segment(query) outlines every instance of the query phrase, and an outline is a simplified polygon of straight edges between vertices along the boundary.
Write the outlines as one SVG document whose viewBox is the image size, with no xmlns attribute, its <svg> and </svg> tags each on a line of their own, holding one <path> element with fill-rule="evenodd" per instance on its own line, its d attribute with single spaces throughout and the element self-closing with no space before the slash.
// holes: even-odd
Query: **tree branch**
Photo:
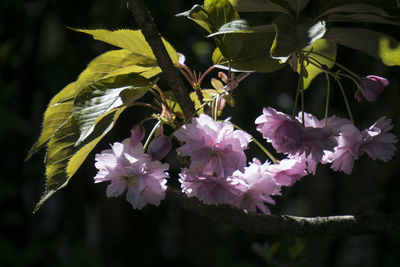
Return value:
<svg viewBox="0 0 400 267">
<path fill-rule="evenodd" d="M 178 72 L 173 64 L 163 43 L 154 21 L 142 0 L 128 0 L 127 6 L 134 16 L 146 40 L 149 44 L 165 77 L 179 104 L 186 118 L 195 113 L 194 107 L 188 92 L 185 87 L 183 82 L 180 77 Z"/>
<path fill-rule="evenodd" d="M 168 186 L 166 198 L 170 201 L 188 210 L 216 221 L 223 221 L 236 226 L 246 231 L 265 234 L 288 234 L 300 236 L 346 235 L 358 235 L 388 233 L 400 233 L 400 215 L 380 215 L 374 214 L 353 215 L 318 217 L 300 217 L 285 215 L 265 215 L 252 212 L 248 212 L 226 205 L 206 205 L 194 198 L 189 198 L 177 189 Z M 146 8 L 142 0 L 128 0 L 128 8 L 133 14 L 146 40 L 149 44 L 166 79 L 184 113 L 186 118 L 195 113 L 194 106 L 184 85 L 164 46 L 153 19 Z"/>
<path fill-rule="evenodd" d="M 246 231 L 264 234 L 287 234 L 299 236 L 314 236 L 337 235 L 365 235 L 385 233 L 400 233 L 400 215 L 370 214 L 320 217 L 301 217 L 286 215 L 267 215 L 251 212 L 247 212 L 228 205 L 206 205 L 194 198 L 188 198 L 185 194 L 174 188 L 168 186 L 166 198 L 170 201 L 178 205 L 187 210 L 209 218 L 214 221 L 222 221 L 233 225 Z"/>
</svg>

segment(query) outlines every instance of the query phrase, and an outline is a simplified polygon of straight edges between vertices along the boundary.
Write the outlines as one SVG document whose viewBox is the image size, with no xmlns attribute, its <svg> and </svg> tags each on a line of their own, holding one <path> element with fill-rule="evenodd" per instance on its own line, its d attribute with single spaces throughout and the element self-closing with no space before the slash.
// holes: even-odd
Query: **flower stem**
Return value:
<svg viewBox="0 0 400 267">
<path fill-rule="evenodd" d="M 324 127 L 328 126 L 327 125 L 327 123 L 329 108 L 330 92 L 330 82 L 329 75 L 326 71 L 325 74 L 327 82 L 327 90 L 326 103 L 325 112 Z"/>
<path fill-rule="evenodd" d="M 252 139 L 257 146 L 269 157 L 274 164 L 280 163 L 279 162 L 265 147 L 256 139 L 252 136 Z M 244 131 L 244 130 L 237 125 L 232 123 L 232 124 L 236 129 Z"/>
<path fill-rule="evenodd" d="M 147 148 L 150 142 L 150 141 L 154 135 L 155 133 L 155 132 L 160 125 L 161 123 L 160 119 L 154 126 L 147 139 L 144 146 L 143 150 L 146 151 Z"/>
<path fill-rule="evenodd" d="M 300 82 L 301 96 L 301 105 L 302 119 L 302 123 L 303 127 L 305 123 L 304 120 L 304 56 L 302 53 L 300 56 L 300 65 L 301 63 L 300 69 L 300 73 L 299 78 Z"/>
<path fill-rule="evenodd" d="M 341 68 L 352 75 L 356 78 L 360 80 L 361 78 L 360 76 L 349 70 L 349 69 L 338 63 L 334 60 L 326 56 L 321 53 L 313 51 L 311 51 L 311 53 L 322 57 L 332 62 L 337 65 L 337 66 Z M 306 52 L 307 54 L 307 51 L 303 51 Z"/>
<path fill-rule="evenodd" d="M 298 80 L 296 92 L 294 104 L 293 107 L 292 116 L 293 118 L 296 114 L 298 103 L 300 91 L 301 90 L 300 87 L 300 77 Z"/>
<path fill-rule="evenodd" d="M 341 90 L 345 103 L 348 113 L 350 119 L 353 125 L 355 125 L 354 121 L 350 107 L 348 100 L 342 85 L 340 81 L 337 77 L 333 75 L 333 76 L 335 80 L 338 84 Z"/>
</svg>

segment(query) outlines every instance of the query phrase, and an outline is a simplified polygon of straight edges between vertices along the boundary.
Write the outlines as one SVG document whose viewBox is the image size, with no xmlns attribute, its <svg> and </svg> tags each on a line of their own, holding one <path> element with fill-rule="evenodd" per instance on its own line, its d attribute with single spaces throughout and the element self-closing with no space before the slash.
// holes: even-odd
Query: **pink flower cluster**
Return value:
<svg viewBox="0 0 400 267">
<path fill-rule="evenodd" d="M 190 197 L 196 197 L 206 204 L 229 204 L 244 209 L 254 211 L 258 209 L 266 214 L 271 213 L 265 203 L 274 204 L 271 195 L 280 195 L 281 186 L 289 186 L 306 174 L 304 162 L 294 159 L 286 159 L 277 164 L 262 163 L 256 159 L 246 168 L 246 157 L 243 151 L 251 140 L 251 136 L 240 130 L 235 130 L 231 122 L 217 122 L 205 114 L 201 114 L 198 118 L 194 118 L 191 123 L 187 124 L 174 134 L 184 145 L 176 150 L 179 154 L 191 157 L 191 164 L 179 174 L 182 191 Z"/>
<path fill-rule="evenodd" d="M 121 195 L 126 191 L 126 200 L 131 203 L 133 209 L 140 209 L 148 204 L 152 204 L 158 206 L 161 200 L 165 198 L 166 185 L 169 175 L 166 171 L 170 168 L 168 164 L 162 164 L 160 161 L 154 160 L 154 156 L 144 153 L 141 141 L 144 136 L 144 129 L 139 127 L 134 129 L 132 137 L 126 139 L 121 143 L 115 142 L 109 150 L 105 150 L 95 156 L 95 167 L 99 170 L 96 176 L 94 177 L 95 183 L 106 181 L 111 181 L 107 188 L 106 193 L 108 197 L 116 197 Z"/>
<path fill-rule="evenodd" d="M 351 173 L 353 168 L 354 160 L 358 159 L 364 152 L 369 155 L 373 160 L 378 159 L 385 162 L 392 157 L 396 148 L 394 145 L 397 141 L 396 136 L 387 132 L 392 129 L 391 120 L 384 117 L 381 118 L 370 127 L 361 131 L 356 128 L 349 120 L 333 116 L 328 118 L 326 127 L 323 120 L 319 120 L 311 114 L 304 113 L 304 126 L 300 123 L 302 119 L 301 113 L 295 118 L 271 108 L 264 108 L 263 114 L 256 119 L 257 130 L 261 132 L 263 136 L 278 152 L 287 154 L 291 158 L 297 158 L 307 163 L 307 167 L 308 171 L 315 174 L 315 168 L 318 163 L 331 163 L 331 168 L 336 171 L 340 170 L 347 174 Z"/>
<path fill-rule="evenodd" d="M 373 159 L 377 159 L 387 162 L 393 155 L 395 150 L 396 136 L 389 132 L 393 127 L 390 119 L 382 117 L 371 126 L 361 131 L 356 128 L 349 120 L 333 116 L 328 118 L 326 123 L 309 113 L 299 114 L 295 118 L 269 107 L 263 109 L 263 113 L 255 121 L 258 130 L 277 152 L 286 154 L 287 158 L 272 164 L 268 161 L 261 163 L 256 157 L 246 166 L 247 161 L 244 151 L 252 140 L 250 135 L 241 130 L 235 130 L 232 123 L 215 121 L 207 115 L 202 114 L 175 132 L 175 136 L 183 145 L 176 150 L 180 156 L 190 156 L 190 165 L 183 169 L 179 175 L 182 190 L 188 197 L 195 197 L 204 203 L 212 205 L 227 204 L 250 211 L 260 211 L 266 214 L 271 214 L 267 204 L 276 204 L 272 196 L 281 195 L 281 186 L 290 186 L 309 173 L 315 174 L 318 163 L 326 164 L 330 163 L 333 170 L 350 174 L 355 160 L 365 153 Z M 141 143 L 145 134 L 143 126 L 139 125 L 133 129 L 131 138 L 112 145 L 110 149 L 96 155 L 96 167 L 99 171 L 95 177 L 95 182 L 111 181 L 107 188 L 107 197 L 116 197 L 127 191 L 126 198 L 137 210 L 148 204 L 159 205 L 160 201 L 165 198 L 168 164 L 162 164 L 159 160 L 169 153 L 172 145 L 168 137 L 162 135 L 153 139 L 146 154 Z"/>
</svg>

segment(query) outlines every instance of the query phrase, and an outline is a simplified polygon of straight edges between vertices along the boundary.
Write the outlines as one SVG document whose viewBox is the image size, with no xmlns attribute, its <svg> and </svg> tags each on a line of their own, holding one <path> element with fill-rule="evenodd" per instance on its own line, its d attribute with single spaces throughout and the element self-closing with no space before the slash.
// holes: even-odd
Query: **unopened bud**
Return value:
<svg viewBox="0 0 400 267">
<path fill-rule="evenodd" d="M 218 76 L 225 84 L 228 83 L 229 79 L 227 75 L 225 73 L 221 72 L 220 73 L 219 71 Z"/>
<path fill-rule="evenodd" d="M 225 108 L 226 104 L 226 100 L 224 96 L 220 96 L 222 97 L 219 97 L 218 101 L 218 105 L 217 107 L 218 111 L 221 111 Z"/>
<path fill-rule="evenodd" d="M 148 151 L 147 152 L 150 156 L 152 160 L 160 160 L 166 156 L 172 148 L 172 144 L 168 137 L 164 135 L 161 135 L 161 136 L 154 138 L 149 145 Z"/>
<path fill-rule="evenodd" d="M 134 147 L 139 143 L 142 141 L 145 136 L 145 130 L 142 124 L 140 123 L 134 126 L 131 131 L 130 145 L 133 147 Z"/>
<path fill-rule="evenodd" d="M 373 75 L 368 75 L 370 76 L 367 76 L 361 80 L 361 84 L 359 90 L 360 91 L 362 95 L 366 100 L 371 102 L 375 101 L 378 97 L 382 93 L 384 89 L 389 83 L 389 81 L 385 78 Z M 356 93 L 356 97 L 359 102 L 362 98 L 361 95 Z"/>
</svg>

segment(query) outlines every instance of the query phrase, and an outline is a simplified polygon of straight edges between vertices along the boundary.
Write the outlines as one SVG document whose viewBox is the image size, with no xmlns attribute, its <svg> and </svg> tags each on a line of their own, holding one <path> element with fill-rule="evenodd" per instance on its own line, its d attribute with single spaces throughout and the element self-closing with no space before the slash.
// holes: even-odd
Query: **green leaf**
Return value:
<svg viewBox="0 0 400 267">
<path fill-rule="evenodd" d="M 312 51 L 310 55 L 309 56 L 316 60 L 320 63 L 323 64 L 330 69 L 334 66 L 334 62 L 336 58 L 337 48 L 336 44 L 328 40 L 324 39 L 317 39 L 311 46 L 303 51 Z M 306 73 L 307 71 L 308 76 L 304 78 L 304 89 L 308 88 L 312 81 L 315 77 L 323 72 L 321 69 L 311 64 L 307 64 L 309 65 L 305 65 Z M 297 72 L 300 73 L 300 61 L 297 67 Z M 320 56 L 312 53 L 312 52 L 316 52 L 325 56 L 325 57 Z M 325 59 L 327 57 L 333 60 Z M 312 59 L 309 60 L 313 61 Z"/>
<path fill-rule="evenodd" d="M 209 18 L 212 23 L 213 27 L 215 31 L 221 27 L 223 25 L 234 20 L 240 19 L 239 15 L 234 9 L 230 2 L 227 0 L 205 0 L 204 3 L 204 8 L 207 13 Z"/>
<path fill-rule="evenodd" d="M 123 49 L 106 52 L 92 60 L 84 71 L 80 75 L 76 82 L 69 84 L 52 98 L 45 112 L 43 122 L 42 132 L 37 141 L 28 153 L 26 160 L 27 160 L 40 149 L 44 147 L 47 142 L 53 135 L 56 129 L 66 121 L 67 121 L 72 113 L 72 107 L 74 99 L 81 90 L 97 80 L 104 78 L 127 74 L 136 73 L 146 78 L 150 78 L 162 72 L 158 66 L 144 67 L 136 65 L 137 61 L 137 56 L 129 50 Z"/>
<path fill-rule="evenodd" d="M 35 153 L 40 149 L 45 146 L 48 141 L 53 135 L 56 130 L 66 121 L 68 120 L 72 113 L 72 99 L 76 93 L 74 89 L 75 87 L 75 83 L 71 83 L 53 97 L 48 106 L 44 114 L 43 122 L 42 131 L 37 141 L 30 150 L 25 160 L 27 160 Z"/>
<path fill-rule="evenodd" d="M 59 128 L 56 131 L 53 137 L 49 142 L 47 151 L 46 162 L 46 183 L 45 190 L 34 210 L 36 213 L 43 203 L 57 191 L 67 185 L 69 180 L 84 161 L 88 155 L 95 146 L 113 127 L 118 117 L 126 107 L 112 110 L 106 114 L 104 114 L 97 119 L 96 126 L 94 130 L 87 140 L 87 143 L 80 146 L 74 146 L 80 135 L 78 124 L 73 116 Z"/>
<path fill-rule="evenodd" d="M 323 22 L 319 21 L 315 23 L 311 21 L 306 23 L 296 24 L 286 15 L 281 15 L 272 22 L 276 30 L 275 38 L 270 50 L 271 56 L 274 58 L 281 60 L 281 62 L 286 62 L 290 55 L 304 49 L 308 47 L 316 40 L 320 38 L 324 35 L 326 30 Z"/>
<path fill-rule="evenodd" d="M 209 15 L 205 9 L 202 6 L 198 5 L 194 5 L 191 10 L 175 15 L 178 16 L 185 16 L 190 19 L 192 20 L 207 31 L 207 32 L 212 33 L 216 31 L 217 30 L 214 26 L 212 22 L 209 17 Z"/>
<path fill-rule="evenodd" d="M 69 160 L 67 165 L 66 172 L 68 179 L 72 177 L 90 153 L 95 147 L 100 140 L 112 129 L 121 113 L 128 107 L 123 105 L 123 107 L 112 110 L 98 117 L 95 122 L 95 126 L 94 130 L 91 134 L 87 140 L 90 140 L 86 144 L 79 148 L 79 149 Z"/>
<path fill-rule="evenodd" d="M 265 32 L 262 33 L 239 34 L 243 36 L 243 41 L 241 49 L 233 58 L 229 59 L 221 53 L 219 48 L 215 49 L 212 58 L 214 64 L 221 68 L 227 69 L 229 65 L 233 70 L 240 71 L 272 72 L 279 69 L 285 65 L 280 64 L 278 60 L 271 58 L 269 51 L 274 38 L 274 32 Z M 229 35 L 239 35 L 236 32 Z"/>
<path fill-rule="evenodd" d="M 391 17 L 386 11 L 380 8 L 375 6 L 362 3 L 355 3 L 351 4 L 346 4 L 331 8 L 327 10 L 318 17 L 324 17 L 328 15 L 339 13 L 361 14 L 366 13 L 373 14 L 384 17 Z"/>
<path fill-rule="evenodd" d="M 291 15 L 289 11 L 290 8 L 287 2 L 282 0 L 275 1 L 265 0 L 229 0 L 229 1 L 238 12 L 277 12 L 284 13 L 290 16 Z"/>
<path fill-rule="evenodd" d="M 370 30 L 359 28 L 344 28 L 338 27 L 336 28 L 330 28 L 325 35 L 324 38 L 332 41 L 336 43 L 358 50 L 367 54 L 381 61 L 388 66 L 400 66 L 400 55 L 399 57 L 400 44 L 397 40 L 392 37 L 382 33 Z"/>
<path fill-rule="evenodd" d="M 45 201 L 58 190 L 66 185 L 69 179 L 66 175 L 65 169 L 68 161 L 72 156 L 76 149 L 74 146 L 75 142 L 79 137 L 79 130 L 73 115 L 62 126 L 57 129 L 48 144 L 47 154 L 45 163 L 46 165 L 46 183 L 45 190 L 40 200 L 33 211 L 36 212 Z"/>
<path fill-rule="evenodd" d="M 397 0 L 378 0 L 380 1 L 374 0 L 330 0 L 327 5 L 329 7 L 327 8 L 332 8 L 344 5 L 351 4 L 360 4 L 360 3 L 369 5 L 378 6 L 381 8 L 397 8 Z"/>
<path fill-rule="evenodd" d="M 400 45 L 398 41 L 397 43 L 397 47 L 396 45 L 392 46 L 394 42 L 394 41 L 387 37 L 381 37 L 379 41 L 379 46 L 378 55 L 379 57 L 385 65 L 390 66 L 400 66 Z"/>
<path fill-rule="evenodd" d="M 287 1 L 292 9 L 296 12 L 297 15 L 300 14 L 307 5 L 309 2 L 309 0 L 287 0 Z"/>
<path fill-rule="evenodd" d="M 134 102 L 145 94 L 151 86 L 151 83 L 146 79 L 136 74 L 128 74 L 124 75 L 113 76 L 99 80 L 94 83 L 87 86 L 77 95 L 74 102 L 73 111 L 77 123 L 80 130 L 80 136 L 75 145 L 78 145 L 86 139 L 91 133 L 94 130 L 96 119 L 112 110 Z"/>
<path fill-rule="evenodd" d="M 146 67 L 157 66 L 157 62 L 151 48 L 148 44 L 140 30 L 134 30 L 124 29 L 112 31 L 101 29 L 92 30 L 84 29 L 73 29 L 73 30 L 91 35 L 92 35 L 94 39 L 99 40 L 118 47 L 129 50 L 135 57 L 135 65 L 143 66 Z M 164 44 L 169 55 L 173 63 L 177 64 L 179 60 L 179 56 L 175 50 L 168 42 L 163 39 Z"/>
<path fill-rule="evenodd" d="M 372 14 L 350 14 L 346 15 L 338 14 L 334 14 L 327 16 L 326 21 L 327 22 L 355 22 L 374 23 L 389 24 L 396 25 L 400 25 L 400 22 L 395 21 L 387 18 Z"/>
<path fill-rule="evenodd" d="M 225 34 L 232 33 L 273 33 L 275 32 L 275 28 L 271 24 L 265 25 L 253 25 L 247 20 L 243 19 L 239 19 L 225 24 L 216 32 L 209 35 L 206 37 L 212 37 Z"/>
</svg>

